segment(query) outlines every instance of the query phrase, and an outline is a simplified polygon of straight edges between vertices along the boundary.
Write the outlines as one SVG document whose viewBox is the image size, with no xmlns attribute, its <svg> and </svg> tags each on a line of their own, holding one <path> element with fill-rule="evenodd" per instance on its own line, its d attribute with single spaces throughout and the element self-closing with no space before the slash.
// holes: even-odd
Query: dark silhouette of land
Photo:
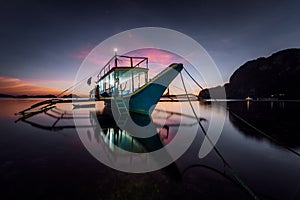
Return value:
<svg viewBox="0 0 300 200">
<path fill-rule="evenodd" d="M 236 99 L 244 99 L 248 96 L 255 99 L 265 98 L 276 99 L 300 99 L 300 95 L 298 87 L 300 79 L 300 49 L 286 49 L 273 54 L 266 58 L 263 57 L 253 60 L 247 62 L 241 66 L 234 72 L 230 78 L 229 83 L 227 83 L 223 86 L 216 87 L 202 90 L 199 94 L 199 98 L 210 99 L 210 93 L 218 94 L 225 89 L 227 98 Z M 218 98 L 217 94 L 214 98 Z"/>
</svg>

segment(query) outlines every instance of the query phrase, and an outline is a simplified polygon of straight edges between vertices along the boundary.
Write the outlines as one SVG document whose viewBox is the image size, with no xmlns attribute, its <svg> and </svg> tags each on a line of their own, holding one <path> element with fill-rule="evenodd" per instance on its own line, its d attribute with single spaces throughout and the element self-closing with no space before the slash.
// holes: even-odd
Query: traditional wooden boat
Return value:
<svg viewBox="0 0 300 200">
<path fill-rule="evenodd" d="M 183 64 L 177 63 L 172 64 L 166 68 L 149 81 L 148 76 L 148 57 L 136 57 L 115 55 L 101 70 L 97 77 L 95 88 L 90 91 L 90 99 L 103 100 L 109 105 L 114 105 L 117 110 L 120 114 L 129 112 L 128 111 L 141 114 L 150 115 L 166 89 L 169 85 L 181 71 L 183 68 Z"/>
</svg>

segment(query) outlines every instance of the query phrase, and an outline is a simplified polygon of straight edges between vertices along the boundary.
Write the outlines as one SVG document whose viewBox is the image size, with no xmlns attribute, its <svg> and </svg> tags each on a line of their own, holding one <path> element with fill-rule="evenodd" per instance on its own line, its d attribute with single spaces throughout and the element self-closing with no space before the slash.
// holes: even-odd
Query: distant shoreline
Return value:
<svg viewBox="0 0 300 200">
<path fill-rule="evenodd" d="M 300 100 L 296 99 L 263 99 L 255 100 L 237 99 L 203 99 L 197 101 L 201 101 L 205 103 L 214 102 L 251 102 L 299 102 L 300 104 Z M 23 97 L 25 96 L 18 96 L 8 95 L 6 96 L 0 96 L 0 99 L 45 99 L 58 98 L 56 97 L 50 97 L 46 95 L 47 96 L 39 95 L 33 96 L 29 96 Z M 62 98 L 71 98 L 69 97 L 59 97 Z M 85 99 L 87 98 L 83 98 L 81 99 Z M 73 98 L 76 99 L 78 98 Z"/>
<path fill-rule="evenodd" d="M 25 99 L 26 98 L 73 98 L 73 95 L 72 94 L 61 96 L 63 97 L 58 97 L 55 95 L 50 94 L 46 95 L 18 95 L 18 96 L 6 94 L 0 94 L 0 98 L 14 98 L 18 99 L 21 98 Z M 79 96 L 75 95 L 74 94 L 74 98 L 80 98 Z"/>
</svg>

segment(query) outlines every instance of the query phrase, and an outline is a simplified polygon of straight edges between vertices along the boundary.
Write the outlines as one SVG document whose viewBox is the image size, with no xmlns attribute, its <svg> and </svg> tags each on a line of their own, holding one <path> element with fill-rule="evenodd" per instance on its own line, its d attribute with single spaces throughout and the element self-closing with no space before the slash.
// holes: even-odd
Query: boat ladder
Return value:
<svg viewBox="0 0 300 200">
<path fill-rule="evenodd" d="M 125 100 L 122 98 L 114 98 L 114 100 L 116 107 L 118 111 L 119 117 L 117 121 L 117 125 L 123 127 L 121 126 L 125 126 L 126 123 L 129 115 L 129 112 L 127 107 L 125 103 Z"/>
</svg>

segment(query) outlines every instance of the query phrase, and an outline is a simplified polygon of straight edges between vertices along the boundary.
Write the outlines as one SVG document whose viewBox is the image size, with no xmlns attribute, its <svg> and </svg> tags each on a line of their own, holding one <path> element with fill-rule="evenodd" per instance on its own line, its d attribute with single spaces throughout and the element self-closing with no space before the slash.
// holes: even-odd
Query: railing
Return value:
<svg viewBox="0 0 300 200">
<path fill-rule="evenodd" d="M 124 67 L 139 68 L 143 68 L 148 69 L 148 58 L 146 57 L 135 57 L 120 55 L 115 55 L 108 61 L 106 65 L 102 68 L 97 76 L 98 80 L 97 82 L 98 82 L 112 69 L 118 67 Z"/>
</svg>

